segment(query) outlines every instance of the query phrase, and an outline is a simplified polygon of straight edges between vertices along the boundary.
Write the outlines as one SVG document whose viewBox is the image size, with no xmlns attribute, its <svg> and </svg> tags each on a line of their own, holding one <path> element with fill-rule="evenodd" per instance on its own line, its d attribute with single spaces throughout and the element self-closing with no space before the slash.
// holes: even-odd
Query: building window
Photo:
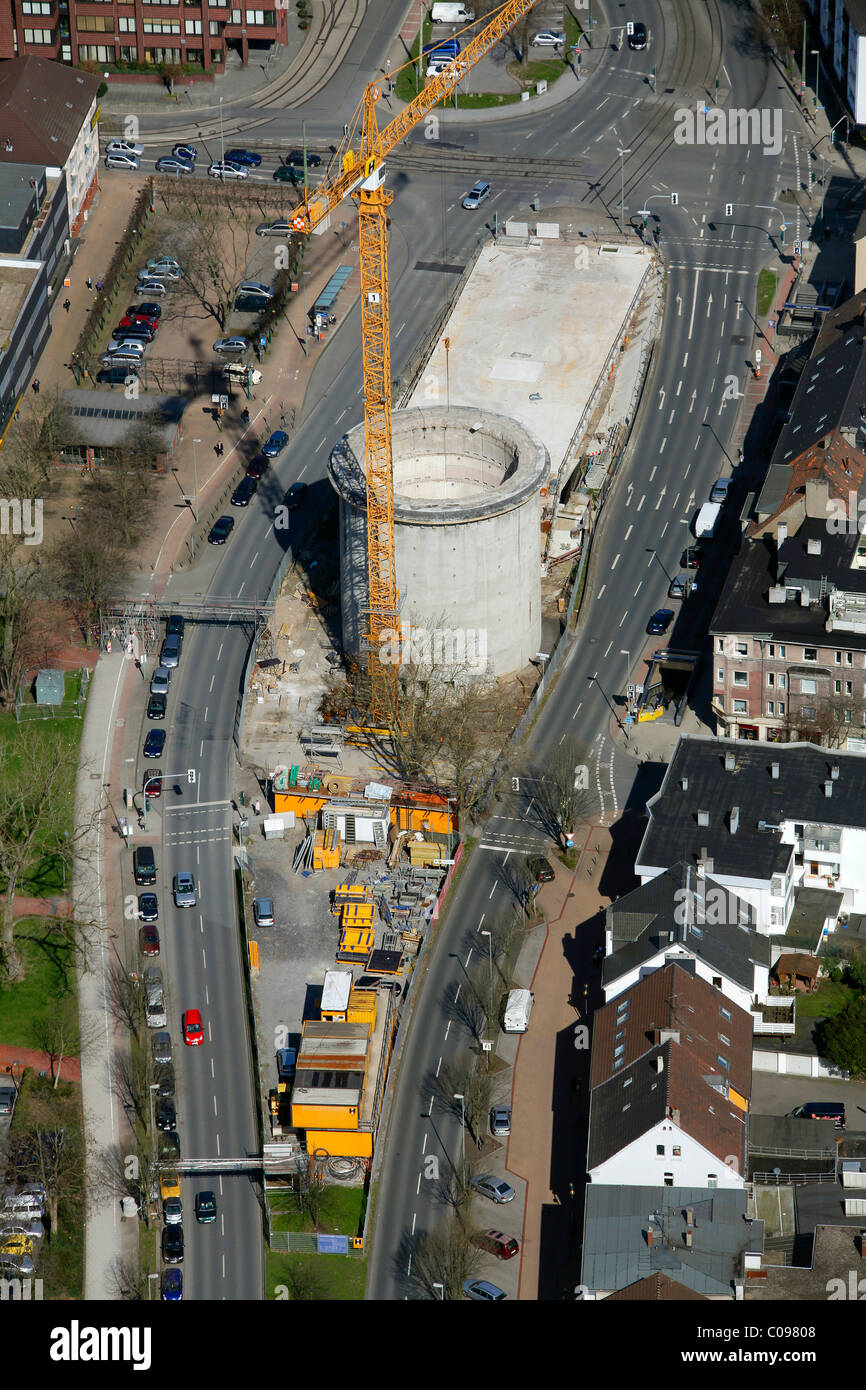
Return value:
<svg viewBox="0 0 866 1390">
<path fill-rule="evenodd" d="M 52 10 L 52 4 L 42 0 L 24 0 L 22 7 L 22 13 L 25 15 L 50 15 Z"/>
<path fill-rule="evenodd" d="M 202 33 L 202 20 L 185 20 L 185 30 L 186 34 L 199 35 Z"/>
<path fill-rule="evenodd" d="M 783 644 L 779 646 L 779 656 L 782 660 L 786 658 L 786 646 Z"/>
<path fill-rule="evenodd" d="M 24 33 L 25 43 L 35 45 L 51 44 L 53 40 L 53 31 L 50 29 L 33 29 L 25 28 Z"/>
<path fill-rule="evenodd" d="M 770 891 L 772 896 L 782 896 L 784 892 L 784 880 L 782 874 L 774 874 L 771 879 L 771 886 Z"/>
<path fill-rule="evenodd" d="M 834 664 L 841 664 L 842 659 L 842 655 L 841 651 L 834 651 Z"/>
<path fill-rule="evenodd" d="M 785 689 L 786 685 L 786 676 L 784 673 L 780 673 L 778 679 L 778 689 Z"/>
<path fill-rule="evenodd" d="M 125 46 L 121 45 L 117 49 L 119 61 L 128 63 L 137 61 L 137 48 L 134 46 Z"/>
<path fill-rule="evenodd" d="M 774 673 L 770 672 L 767 675 L 767 683 L 768 687 L 773 688 L 775 684 L 775 677 Z"/>
<path fill-rule="evenodd" d="M 834 694 L 841 694 L 841 680 L 834 680 Z M 815 693 L 814 691 L 809 693 Z"/>
<path fill-rule="evenodd" d="M 784 925 L 784 921 L 782 909 L 777 907 L 771 907 L 770 912 L 770 922 L 771 926 L 780 926 Z"/>
<path fill-rule="evenodd" d="M 84 61 L 93 61 L 105 63 L 114 61 L 114 48 L 102 45 L 79 45 L 79 62 Z"/>
<path fill-rule="evenodd" d="M 724 684 L 724 668 L 717 668 L 717 684 Z"/>
<path fill-rule="evenodd" d="M 722 1017 L 731 1022 L 732 1016 L 732 1012 L 727 1008 L 721 1005 L 719 1011 Z"/>
<path fill-rule="evenodd" d="M 733 712 L 736 714 L 746 714 L 748 711 L 747 701 L 743 700 L 733 700 Z"/>
<path fill-rule="evenodd" d="M 217 21 L 210 20 L 209 23 L 209 35 L 218 37 L 221 31 L 221 24 Z"/>
<path fill-rule="evenodd" d="M 818 658 L 818 649 L 813 647 L 803 647 L 803 661 L 813 661 L 817 662 Z"/>
<path fill-rule="evenodd" d="M 744 671 L 735 671 L 733 673 L 733 684 L 736 686 L 748 686 L 748 673 Z"/>
<path fill-rule="evenodd" d="M 801 712 L 803 718 L 810 721 L 814 721 L 816 717 L 816 707 L 803 706 Z"/>
<path fill-rule="evenodd" d="M 114 22 L 113 17 L 107 16 L 93 16 L 79 15 L 77 21 L 77 25 L 79 32 L 95 32 L 114 33 Z"/>
<path fill-rule="evenodd" d="M 120 17 L 118 21 L 119 32 L 124 33 L 135 33 L 135 17 Z"/>
<path fill-rule="evenodd" d="M 853 666 L 853 653 L 849 651 L 845 651 L 845 664 L 848 666 Z"/>
<path fill-rule="evenodd" d="M 848 724 L 852 723 L 852 712 L 850 708 L 846 708 L 844 712 L 844 722 Z"/>
<path fill-rule="evenodd" d="M 665 1145 L 661 1144 L 656 1144 L 656 1152 L 657 1156 L 665 1156 Z"/>
<path fill-rule="evenodd" d="M 717 653 L 724 654 L 725 649 L 724 642 L 724 638 L 717 638 Z"/>
<path fill-rule="evenodd" d="M 775 716 L 775 701 L 767 701 L 766 712 L 768 716 Z"/>
<path fill-rule="evenodd" d="M 718 1185 L 718 1178 L 717 1174 L 708 1174 L 707 1179 L 707 1188 L 716 1188 Z"/>
<path fill-rule="evenodd" d="M 785 714 L 785 701 L 779 701 L 778 708 L 778 712 L 781 717 Z"/>
<path fill-rule="evenodd" d="M 241 24 L 241 13 L 242 13 L 240 9 L 232 9 L 231 16 L 231 24 Z"/>
<path fill-rule="evenodd" d="M 853 682 L 846 680 L 845 685 L 845 691 L 846 695 L 853 695 Z"/>
<path fill-rule="evenodd" d="M 724 1035 L 720 1033 L 718 1036 L 723 1045 L 731 1046 L 730 1039 Z"/>
<path fill-rule="evenodd" d="M 675 1159 L 680 1159 L 682 1156 L 682 1150 L 680 1145 L 672 1145 L 672 1157 Z"/>
<path fill-rule="evenodd" d="M 735 646 L 735 654 L 738 656 L 748 656 L 748 643 L 738 643 Z"/>
<path fill-rule="evenodd" d="M 800 693 L 804 695 L 815 695 L 817 692 L 817 680 L 810 678 L 801 678 Z"/>
<path fill-rule="evenodd" d="M 153 21 L 143 21 L 143 29 L 145 34 L 180 34 L 180 21 L 159 20 Z"/>
<path fill-rule="evenodd" d="M 664 1173 L 664 1186 L 669 1187 L 673 1187 L 674 1183 L 674 1177 L 673 1173 Z"/>
</svg>

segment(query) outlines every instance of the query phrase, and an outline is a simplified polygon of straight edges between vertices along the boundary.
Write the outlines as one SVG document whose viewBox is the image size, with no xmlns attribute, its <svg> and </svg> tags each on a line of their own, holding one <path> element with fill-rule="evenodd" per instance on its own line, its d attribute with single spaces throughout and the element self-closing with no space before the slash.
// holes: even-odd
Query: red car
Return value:
<svg viewBox="0 0 866 1390">
<path fill-rule="evenodd" d="M 257 480 L 261 478 L 269 466 L 269 460 L 262 454 L 257 454 L 250 463 L 247 469 L 247 476 Z"/>
<path fill-rule="evenodd" d="M 141 927 L 139 933 L 139 942 L 142 955 L 147 956 L 156 956 L 160 954 L 160 942 L 159 933 L 157 927 L 149 924 Z"/>
<path fill-rule="evenodd" d="M 476 1234 L 475 1243 L 488 1252 L 495 1255 L 500 1259 L 507 1260 L 515 1256 L 519 1250 L 519 1244 L 516 1239 L 497 1230 L 493 1229 Z"/>
<path fill-rule="evenodd" d="M 183 1036 L 185 1044 L 191 1046 L 202 1045 L 204 1040 L 202 1020 L 200 1013 L 197 1009 L 190 1009 L 183 1016 Z"/>
<path fill-rule="evenodd" d="M 155 317 L 136 314 L 132 315 L 127 314 L 120 320 L 119 329 L 128 329 L 139 326 L 149 328 L 155 333 L 159 322 Z"/>
<path fill-rule="evenodd" d="M 161 769 L 154 769 L 153 773 L 148 776 L 145 780 L 144 789 L 144 793 L 148 798 L 161 796 L 162 788 L 162 776 Z"/>
</svg>

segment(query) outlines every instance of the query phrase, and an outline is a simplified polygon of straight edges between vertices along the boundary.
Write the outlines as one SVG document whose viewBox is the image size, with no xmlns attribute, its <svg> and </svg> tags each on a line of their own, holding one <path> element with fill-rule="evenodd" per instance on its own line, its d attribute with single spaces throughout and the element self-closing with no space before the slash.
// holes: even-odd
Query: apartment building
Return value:
<svg viewBox="0 0 866 1390">
<path fill-rule="evenodd" d="M 89 74 L 74 72 L 43 57 L 22 57 L 0 64 L 0 166 L 28 164 L 43 166 L 49 183 L 61 179 L 65 182 L 70 236 L 76 236 L 86 218 L 87 210 L 98 190 L 99 153 L 97 92 L 99 80 Z"/>
<path fill-rule="evenodd" d="M 817 27 L 825 61 L 831 69 L 835 85 L 844 99 L 856 125 L 866 123 L 866 3 L 862 0 L 805 0 Z M 815 60 L 810 51 L 808 76 L 811 84 L 815 84 L 814 68 Z"/>
<path fill-rule="evenodd" d="M 260 9 L 214 0 L 0 0 L 0 59 L 33 54 L 75 65 L 86 63 L 139 70 L 162 65 L 197 66 L 203 69 L 222 71 L 229 51 L 236 51 L 244 65 L 275 43 L 286 44 L 288 8 L 284 3 Z"/>
<path fill-rule="evenodd" d="M 810 950 L 848 914 L 866 912 L 866 761 L 862 755 L 823 750 L 810 743 L 787 743 L 765 749 L 753 741 L 680 737 L 659 792 L 647 804 L 649 823 L 636 859 L 635 872 L 644 883 L 682 861 L 754 908 L 753 924 L 759 932 L 778 937 L 788 930 L 795 905 L 815 923 Z"/>
<path fill-rule="evenodd" d="M 738 554 L 734 557 L 710 626 L 713 667 L 712 706 L 720 730 L 729 737 L 776 741 L 811 739 L 829 746 L 866 751 L 866 541 L 862 532 L 866 530 L 866 296 L 862 292 L 829 313 L 802 374 Z"/>
</svg>

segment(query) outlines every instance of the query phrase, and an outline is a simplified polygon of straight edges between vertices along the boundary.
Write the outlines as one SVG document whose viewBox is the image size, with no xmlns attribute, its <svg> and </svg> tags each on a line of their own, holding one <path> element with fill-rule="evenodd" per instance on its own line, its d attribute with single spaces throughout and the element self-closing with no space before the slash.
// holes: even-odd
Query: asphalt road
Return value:
<svg viewBox="0 0 866 1390">
<path fill-rule="evenodd" d="M 764 157 L 759 148 L 673 146 L 673 106 L 711 93 L 718 74 L 738 105 L 782 105 L 792 126 L 791 103 L 765 59 L 743 42 L 739 12 L 727 6 L 723 67 L 715 11 L 676 3 L 648 16 L 654 42 L 645 54 L 609 51 L 604 68 L 569 102 L 545 112 L 477 126 L 447 125 L 448 146 L 432 170 L 394 167 L 390 264 L 393 369 L 396 377 L 452 287 L 452 276 L 415 269 L 419 261 L 463 263 L 484 223 L 451 207 L 475 176 L 450 151 L 478 154 L 478 172 L 500 168 L 484 216 L 526 212 L 527 181 L 504 162 L 524 148 L 538 165 L 532 188 L 544 203 L 586 201 L 617 216 L 623 182 L 628 219 L 644 206 L 660 217 L 661 245 L 669 260 L 667 311 L 638 432 L 603 521 L 588 588 L 580 640 L 532 732 L 532 751 L 538 758 L 573 734 L 588 748 L 607 821 L 619 814 L 632 791 L 635 767 L 609 741 L 610 699 L 623 691 L 626 649 L 637 660 L 649 614 L 666 602 L 667 574 L 676 573 L 692 515 L 731 456 L 737 402 L 723 397 L 726 377 L 743 384 L 752 341 L 748 320 L 758 271 L 773 252 L 768 229 L 780 220 L 769 210 L 796 170 L 791 137 L 779 158 Z M 379 1212 L 370 1262 L 370 1297 L 392 1299 L 418 1294 L 406 1278 L 412 1235 L 433 1228 L 443 1212 L 437 1184 L 418 1181 L 422 1153 L 437 1152 L 445 1173 L 459 1147 L 459 1118 L 450 1107 L 428 1114 L 437 1059 L 456 1055 L 468 1038 L 453 999 L 483 913 L 507 896 L 508 855 L 547 841 L 520 794 L 494 807 L 477 852 L 447 914 L 403 1058 L 380 1182 Z M 200 1006 L 210 1035 L 206 1046 L 179 1059 L 184 1157 L 243 1156 L 257 1147 L 242 969 L 229 905 L 233 890 L 229 844 L 206 833 L 207 816 L 191 839 L 165 848 L 163 875 L 188 867 L 199 877 L 201 908 L 177 913 L 166 946 L 177 1052 L 182 1008 Z M 358 308 L 345 319 L 312 376 L 305 416 L 227 545 L 175 579 L 166 598 L 178 602 L 194 593 L 246 599 L 267 594 L 288 537 L 273 529 L 273 507 L 290 483 L 302 477 L 312 487 L 292 524 L 305 531 L 323 494 L 327 451 L 362 415 Z M 189 629 L 171 697 L 165 770 L 196 767 L 199 780 L 175 798 L 176 808 L 206 807 L 226 825 L 234 718 L 249 636 L 240 629 L 202 625 Z M 219 1181 L 221 1221 L 201 1230 L 187 1214 L 186 1297 L 197 1298 L 263 1296 L 261 1222 L 252 1181 L 226 1176 Z M 334 141 L 373 61 L 382 32 L 357 40 L 351 59 L 307 112 L 309 144 Z M 677 644 L 698 645 L 706 611 L 693 597 L 673 629 Z M 276 114 L 255 137 L 298 143 L 298 118 Z M 545 179 L 544 161 L 580 160 L 573 187 L 558 169 Z M 663 102 L 653 95 L 647 75 L 656 61 L 659 87 L 678 86 Z M 679 47 L 666 27 L 673 14 L 681 28 Z M 175 808 L 165 815 L 167 833 L 181 818 Z M 722 216 L 726 201 L 738 206 L 732 220 Z"/>
</svg>

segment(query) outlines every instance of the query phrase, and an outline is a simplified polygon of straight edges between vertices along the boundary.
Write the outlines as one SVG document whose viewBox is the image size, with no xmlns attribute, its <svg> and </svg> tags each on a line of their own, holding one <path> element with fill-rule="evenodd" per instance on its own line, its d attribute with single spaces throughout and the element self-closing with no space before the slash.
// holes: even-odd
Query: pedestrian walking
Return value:
<svg viewBox="0 0 866 1390">
<path fill-rule="evenodd" d="M 93 281 L 92 277 L 87 277 L 86 284 L 88 291 L 91 291 L 93 287 Z"/>
<path fill-rule="evenodd" d="M 96 292 L 101 294 L 103 287 L 103 283 L 102 279 L 97 279 L 96 284 Z"/>
<path fill-rule="evenodd" d="M 71 306 L 71 300 L 67 298 L 63 303 L 63 307 L 66 312 L 69 313 Z"/>
<path fill-rule="evenodd" d="M 242 413 L 242 421 L 245 426 L 248 426 L 250 422 L 250 413 L 248 408 L 245 408 Z"/>
<path fill-rule="evenodd" d="M 40 381 L 38 378 L 33 380 L 32 385 L 32 389 L 34 394 L 38 395 L 40 390 Z"/>
</svg>

